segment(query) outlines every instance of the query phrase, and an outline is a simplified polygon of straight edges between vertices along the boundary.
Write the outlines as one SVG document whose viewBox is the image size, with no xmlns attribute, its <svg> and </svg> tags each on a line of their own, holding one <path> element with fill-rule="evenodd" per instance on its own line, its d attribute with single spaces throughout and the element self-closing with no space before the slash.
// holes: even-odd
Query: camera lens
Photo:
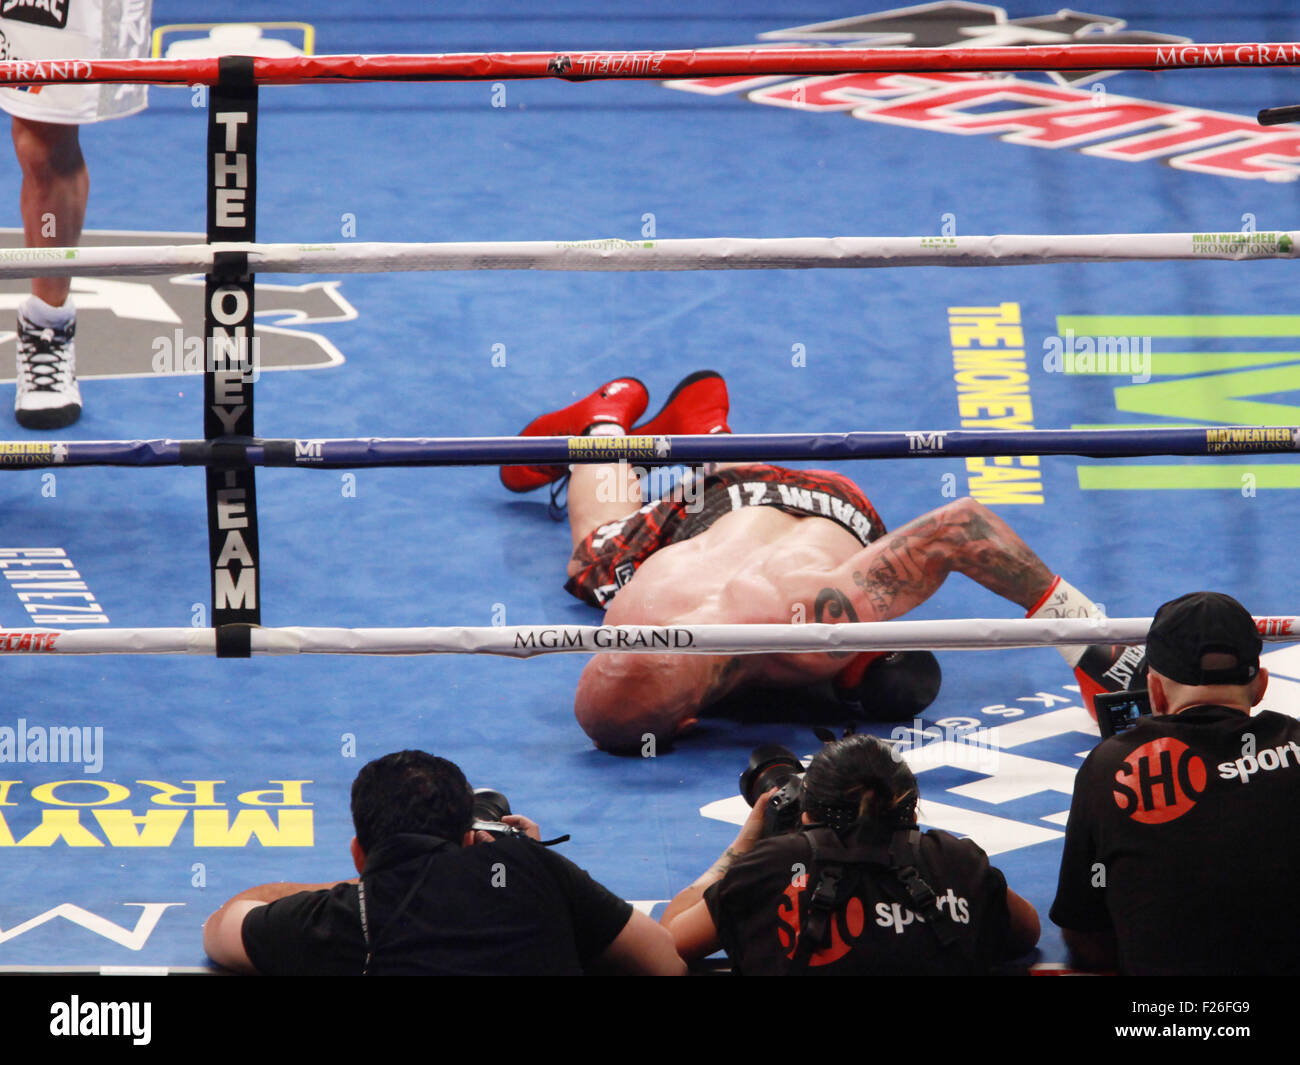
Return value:
<svg viewBox="0 0 1300 1065">
<path fill-rule="evenodd" d="M 765 792 L 775 787 L 782 787 L 793 779 L 800 777 L 803 772 L 803 767 L 798 758 L 789 750 L 778 745 L 764 745 L 755 749 L 751 754 L 748 768 L 740 775 L 739 792 L 751 808 Z"/>
<path fill-rule="evenodd" d="M 509 801 L 501 792 L 487 788 L 474 789 L 473 796 L 472 815 L 475 822 L 501 822 L 505 816 L 511 813 Z"/>
</svg>

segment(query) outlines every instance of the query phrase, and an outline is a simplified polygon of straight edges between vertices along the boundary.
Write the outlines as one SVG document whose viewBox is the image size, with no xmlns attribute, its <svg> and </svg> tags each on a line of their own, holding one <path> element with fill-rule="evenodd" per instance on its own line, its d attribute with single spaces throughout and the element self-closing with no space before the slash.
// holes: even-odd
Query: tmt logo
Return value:
<svg viewBox="0 0 1300 1065">
<path fill-rule="evenodd" d="M 945 439 L 947 435 L 945 431 L 928 432 L 918 431 L 906 431 L 905 434 L 908 440 L 908 452 L 938 452 L 945 450 Z"/>
</svg>

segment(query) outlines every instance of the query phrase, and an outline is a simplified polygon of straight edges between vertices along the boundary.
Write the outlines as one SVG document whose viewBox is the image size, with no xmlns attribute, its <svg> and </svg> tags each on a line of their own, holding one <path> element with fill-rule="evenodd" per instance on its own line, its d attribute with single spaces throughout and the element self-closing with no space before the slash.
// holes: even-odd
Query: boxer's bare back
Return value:
<svg viewBox="0 0 1300 1065">
<path fill-rule="evenodd" d="M 980 503 L 964 498 L 924 515 L 865 547 L 843 527 L 827 519 L 795 516 L 771 507 L 750 507 L 725 514 L 699 536 L 660 548 L 643 563 L 606 610 L 606 624 L 662 625 L 877 621 L 900 616 L 930 597 L 950 572 L 961 571 L 991 590 L 1029 610 L 1050 586 L 1054 575 L 1005 523 Z M 576 716 L 597 745 L 611 749 L 636 748 L 652 735 L 662 742 L 693 725 L 701 709 L 744 685 L 797 686 L 830 678 L 844 667 L 844 653 L 771 654 L 724 656 L 607 653 L 594 656 L 582 673 L 575 701 Z M 575 544 L 599 525 L 618 520 L 640 506 L 639 486 L 627 467 L 575 467 L 569 488 L 570 521 Z"/>
</svg>

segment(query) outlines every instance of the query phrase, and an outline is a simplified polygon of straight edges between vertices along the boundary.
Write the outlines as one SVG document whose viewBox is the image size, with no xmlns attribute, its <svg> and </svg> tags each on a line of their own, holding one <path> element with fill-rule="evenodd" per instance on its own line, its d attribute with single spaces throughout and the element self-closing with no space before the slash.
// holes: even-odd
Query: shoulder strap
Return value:
<svg viewBox="0 0 1300 1065">
<path fill-rule="evenodd" d="M 951 948 L 959 939 L 954 921 L 938 907 L 936 894 L 922 876 L 919 828 L 914 824 L 895 831 L 888 844 L 857 844 L 847 848 L 835 832 L 824 827 L 806 832 L 811 850 L 809 881 L 813 885 L 801 925 L 797 945 L 788 971 L 790 975 L 802 975 L 815 950 L 825 944 L 831 918 L 839 907 L 841 890 L 846 879 L 845 867 L 876 867 L 893 874 L 902 885 L 914 909 L 933 932 L 942 948 Z"/>
<path fill-rule="evenodd" d="M 363 964 L 362 975 L 369 975 L 380 940 L 383 935 L 406 910 L 423 884 L 433 866 L 436 854 L 447 846 L 447 842 L 438 837 L 428 837 L 440 844 L 427 857 L 422 866 L 419 874 L 411 884 L 404 897 L 385 923 L 372 934 L 369 926 L 365 888 L 365 874 L 361 874 L 358 881 L 358 898 L 360 922 L 366 949 L 366 954 Z"/>
<path fill-rule="evenodd" d="M 955 923 L 950 916 L 939 909 L 935 892 L 921 876 L 920 833 L 917 825 L 909 825 L 895 832 L 890 845 L 891 865 L 906 891 L 915 911 L 923 917 L 943 948 L 949 948 L 959 939 Z"/>
<path fill-rule="evenodd" d="M 811 891 L 800 927 L 796 948 L 788 970 L 789 975 L 802 975 L 814 950 L 825 942 L 830 919 L 837 908 L 840 886 L 843 879 L 843 844 L 830 829 L 816 829 L 805 833 L 811 848 L 810 868 L 807 875 L 810 883 L 815 870 L 819 876 Z M 838 849 L 840 854 L 833 858 L 826 857 L 828 839 L 833 841 L 830 850 Z"/>
</svg>

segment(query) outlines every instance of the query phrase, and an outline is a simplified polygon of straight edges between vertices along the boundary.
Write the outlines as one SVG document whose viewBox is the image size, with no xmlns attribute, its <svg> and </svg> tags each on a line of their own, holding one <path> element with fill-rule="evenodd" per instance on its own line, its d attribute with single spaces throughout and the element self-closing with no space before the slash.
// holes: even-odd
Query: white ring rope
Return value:
<svg viewBox="0 0 1300 1065">
<path fill-rule="evenodd" d="M 310 273 L 469 270 L 645 271 L 1032 265 L 1070 262 L 1295 259 L 1300 231 L 1263 231 L 1247 233 L 1193 233 L 872 237 L 714 238 L 627 241 L 617 238 L 559 241 L 429 243 L 269 244 L 230 243 L 62 248 L 0 249 L 0 279 L 64 276 L 113 276 L 211 272 L 216 252 L 247 252 L 251 272 Z"/>
<path fill-rule="evenodd" d="M 1148 618 L 1091 618 L 1083 619 L 975 619 L 796 625 L 770 624 L 668 626 L 574 626 L 371 628 L 358 629 L 297 627 L 250 629 L 253 654 L 356 654 L 401 655 L 483 653 L 522 658 L 558 653 L 661 653 L 728 654 L 885 650 L 973 650 L 1083 644 L 1142 644 L 1152 621 Z M 125 628 L 84 631 L 21 629 L 0 631 L 0 654 L 214 654 L 217 631 L 203 628 Z M 1300 617 L 1256 618 L 1263 640 L 1300 641 Z"/>
</svg>

